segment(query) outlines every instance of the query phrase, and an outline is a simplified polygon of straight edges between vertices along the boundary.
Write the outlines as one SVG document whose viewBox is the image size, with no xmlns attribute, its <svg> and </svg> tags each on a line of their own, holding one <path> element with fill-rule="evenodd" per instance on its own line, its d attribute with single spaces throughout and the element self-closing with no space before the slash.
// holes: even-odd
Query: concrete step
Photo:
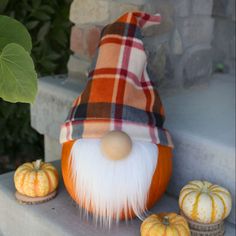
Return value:
<svg viewBox="0 0 236 236">
<path fill-rule="evenodd" d="M 13 172 L 0 176 L 0 236 L 40 236 L 44 235 L 51 236 L 79 236 L 135 236 L 140 235 L 139 231 L 140 229 L 141 221 L 137 219 L 127 222 L 128 223 L 122 222 L 119 226 L 115 226 L 109 231 L 95 226 L 91 219 L 82 218 L 78 208 L 65 190 L 61 176 L 60 177 L 60 185 L 58 194 L 56 198 L 48 202 L 37 205 L 22 205 L 17 202 L 14 197 L 15 189 L 13 183 Z M 176 199 L 166 194 L 156 205 L 151 211 L 151 213 L 164 212 L 162 211 L 169 212 L 171 211 L 178 212 L 178 204 Z M 225 236 L 231 236 L 235 235 L 235 229 L 232 224 L 226 223 L 226 231 Z M 60 160 L 53 163 L 60 170 Z"/>
<path fill-rule="evenodd" d="M 233 198 L 233 209 L 235 209 L 235 78 L 231 75 L 224 75 L 214 75 L 208 86 L 176 91 L 173 93 L 162 92 L 161 96 L 166 112 L 166 121 L 165 125 L 170 131 L 173 137 L 175 146 L 174 155 L 174 161 L 173 176 L 167 192 L 178 196 L 180 190 L 184 184 L 191 180 L 198 179 L 205 179 L 226 187 L 231 191 Z M 233 210 L 229 218 L 230 222 L 235 223 L 235 210 Z"/>
<path fill-rule="evenodd" d="M 189 181 L 195 179 L 205 179 L 224 186 L 230 190 L 234 200 L 235 198 L 235 105 L 235 80 L 232 75 L 214 75 L 210 82 L 209 86 L 187 89 L 173 92 L 160 90 L 162 100 L 164 104 L 166 112 L 166 121 L 165 126 L 171 131 L 175 144 L 174 157 L 173 176 L 167 192 L 177 197 L 181 188 Z M 37 99 L 31 108 L 31 124 L 36 130 L 45 136 L 45 160 L 50 161 L 60 158 L 61 147 L 58 141 L 59 137 L 60 126 L 65 119 L 73 101 L 83 89 L 86 82 L 82 80 L 77 83 L 70 82 L 64 77 L 56 76 L 54 77 L 47 77 L 40 79 Z M 232 212 L 228 221 L 235 223 L 235 211 Z M 235 200 L 233 207 L 235 208 Z"/>
</svg>

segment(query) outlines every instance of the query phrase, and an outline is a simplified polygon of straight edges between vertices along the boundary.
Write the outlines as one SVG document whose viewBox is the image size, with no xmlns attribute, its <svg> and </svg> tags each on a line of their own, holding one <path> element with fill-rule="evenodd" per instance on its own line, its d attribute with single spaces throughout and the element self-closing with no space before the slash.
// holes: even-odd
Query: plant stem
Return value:
<svg viewBox="0 0 236 236">
<path fill-rule="evenodd" d="M 169 219 L 169 217 L 168 216 L 164 216 L 163 218 L 163 222 L 162 223 L 166 226 L 168 226 L 170 224 Z"/>
<path fill-rule="evenodd" d="M 40 169 L 41 164 L 42 160 L 40 159 L 38 160 L 36 160 L 34 165 L 35 169 L 38 169 L 36 170 Z"/>
</svg>

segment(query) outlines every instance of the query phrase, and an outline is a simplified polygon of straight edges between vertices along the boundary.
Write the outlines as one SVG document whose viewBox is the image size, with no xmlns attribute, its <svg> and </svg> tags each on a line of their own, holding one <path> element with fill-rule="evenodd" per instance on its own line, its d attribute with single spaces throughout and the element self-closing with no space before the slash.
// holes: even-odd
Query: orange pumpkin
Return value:
<svg viewBox="0 0 236 236">
<path fill-rule="evenodd" d="M 14 175 L 14 180 L 15 186 L 18 192 L 23 195 L 31 197 L 43 197 L 48 195 L 57 189 L 59 180 L 58 173 L 56 169 L 52 164 L 43 162 L 41 160 L 37 160 L 37 161 L 31 163 L 29 162 L 25 163 L 17 168 L 17 169 Z"/>
<path fill-rule="evenodd" d="M 184 217 L 180 216 L 175 213 L 160 213 L 158 214 L 154 214 L 150 216 L 144 220 L 141 226 L 140 233 L 141 231 L 141 236 L 163 236 L 161 235 L 170 236 L 190 236 L 190 230 L 187 222 Z"/>
<path fill-rule="evenodd" d="M 146 204 L 148 210 L 154 205 L 157 200 L 159 200 L 164 193 L 166 189 L 172 173 L 172 148 L 160 145 L 158 145 L 159 151 L 158 162 L 153 176 L 152 181 L 149 192 L 147 203 Z M 65 186 L 70 195 L 77 204 L 84 208 L 84 204 L 76 197 L 75 186 L 74 181 L 71 174 L 72 173 L 72 169 L 71 165 L 70 158 L 71 149 L 75 141 L 70 141 L 63 144 L 62 149 L 62 159 L 61 163 L 62 167 L 62 174 Z M 92 206 L 88 210 L 89 212 L 93 212 Z M 124 220 L 124 213 L 119 217 Z M 131 213 L 130 217 L 135 217 L 135 215 Z"/>
</svg>

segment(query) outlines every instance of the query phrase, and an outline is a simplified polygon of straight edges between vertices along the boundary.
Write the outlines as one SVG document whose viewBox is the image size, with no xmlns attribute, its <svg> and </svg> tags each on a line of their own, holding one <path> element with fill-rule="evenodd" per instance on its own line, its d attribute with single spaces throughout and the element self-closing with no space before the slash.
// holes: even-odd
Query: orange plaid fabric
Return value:
<svg viewBox="0 0 236 236">
<path fill-rule="evenodd" d="M 121 130 L 127 133 L 133 138 L 137 140 L 141 140 L 169 146 L 173 146 L 170 135 L 167 130 L 163 128 L 164 118 L 164 109 L 157 91 L 149 77 L 146 69 L 147 63 L 147 58 L 144 50 L 141 33 L 141 28 L 154 24 L 159 24 L 160 18 L 159 14 L 152 16 L 142 12 L 133 12 L 125 14 L 112 24 L 106 26 L 103 30 L 101 35 L 101 39 L 97 54 L 92 64 L 88 82 L 86 88 L 79 97 L 75 100 L 67 118 L 61 129 L 60 139 L 60 143 L 81 138 L 99 138 L 109 131 L 114 130 Z"/>
</svg>

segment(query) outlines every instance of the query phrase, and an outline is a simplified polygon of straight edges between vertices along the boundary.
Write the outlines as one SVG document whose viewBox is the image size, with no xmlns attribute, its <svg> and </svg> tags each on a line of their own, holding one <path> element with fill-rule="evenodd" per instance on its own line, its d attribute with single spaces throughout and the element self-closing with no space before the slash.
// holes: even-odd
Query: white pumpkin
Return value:
<svg viewBox="0 0 236 236">
<path fill-rule="evenodd" d="M 225 219 L 229 214 L 231 210 L 232 204 L 232 199 L 229 191 L 222 187 L 211 183 L 206 181 L 200 181 L 196 180 L 194 181 L 190 181 L 187 185 L 183 187 L 180 193 L 179 200 L 179 206 L 182 211 L 186 216 L 194 221 L 201 223 L 213 223 L 218 222 Z"/>
</svg>

